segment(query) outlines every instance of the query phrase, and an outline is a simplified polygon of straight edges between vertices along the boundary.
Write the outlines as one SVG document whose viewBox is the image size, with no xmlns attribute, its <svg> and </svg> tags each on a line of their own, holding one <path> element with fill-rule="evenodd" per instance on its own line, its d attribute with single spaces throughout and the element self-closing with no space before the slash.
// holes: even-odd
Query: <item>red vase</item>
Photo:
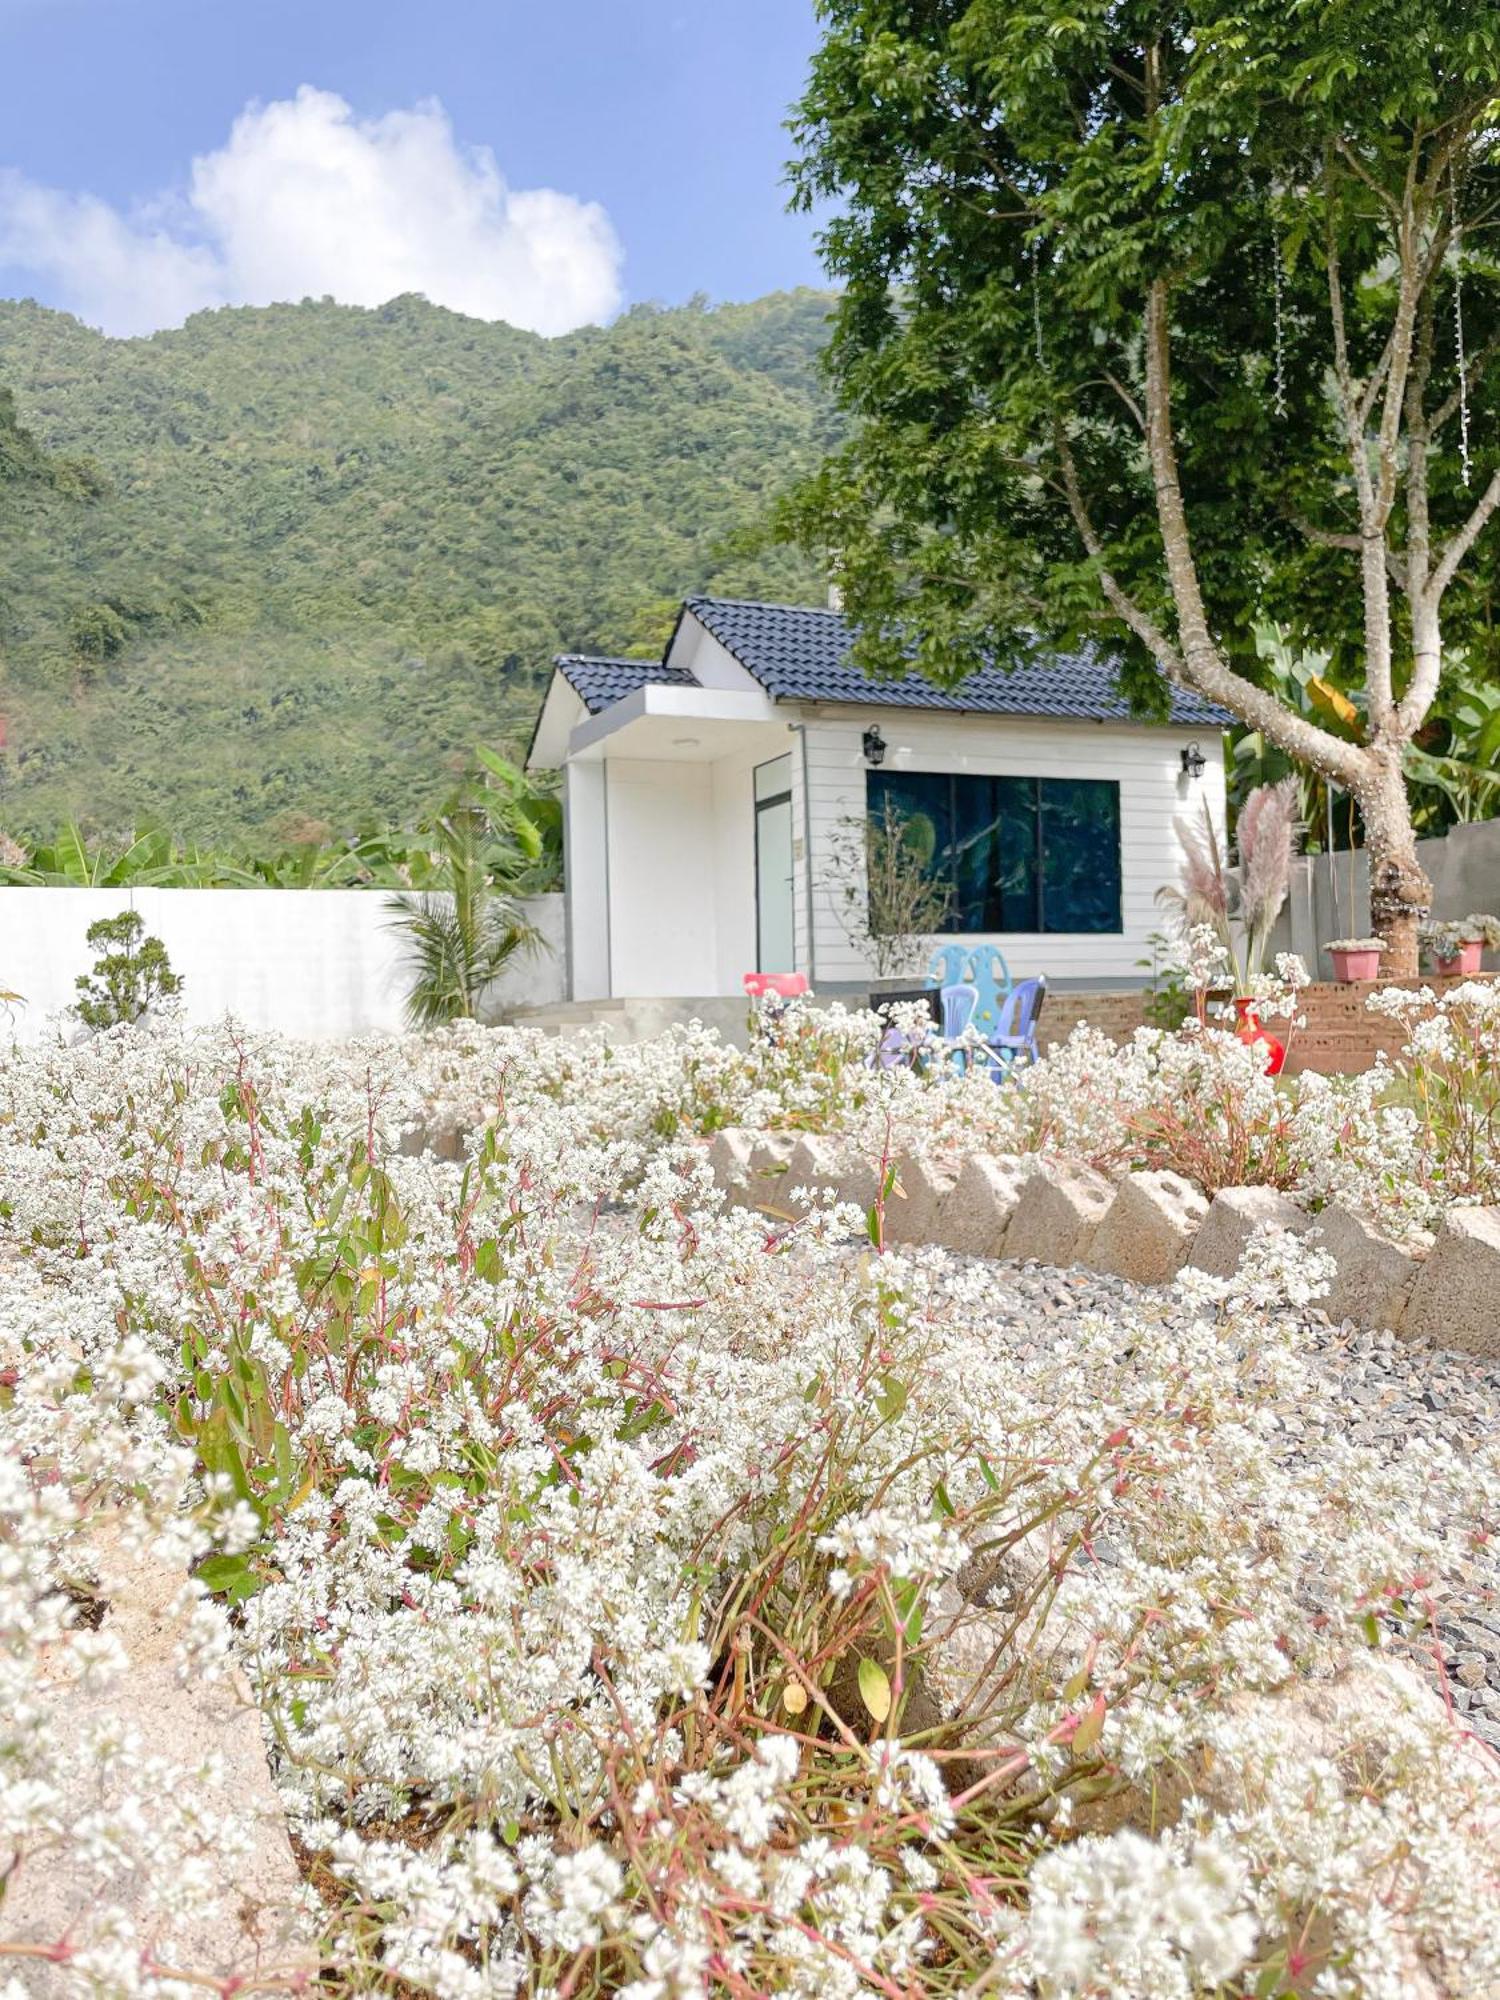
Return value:
<svg viewBox="0 0 1500 2000">
<path fill-rule="evenodd" d="M 1239 1039 L 1248 1046 L 1261 1044 L 1266 1053 L 1265 1074 L 1273 1077 L 1281 1074 L 1286 1058 L 1285 1045 L 1276 1037 L 1267 1032 L 1259 1022 L 1255 1001 L 1249 997 L 1235 998 L 1234 1006 L 1238 1024 L 1234 1032 Z"/>
</svg>

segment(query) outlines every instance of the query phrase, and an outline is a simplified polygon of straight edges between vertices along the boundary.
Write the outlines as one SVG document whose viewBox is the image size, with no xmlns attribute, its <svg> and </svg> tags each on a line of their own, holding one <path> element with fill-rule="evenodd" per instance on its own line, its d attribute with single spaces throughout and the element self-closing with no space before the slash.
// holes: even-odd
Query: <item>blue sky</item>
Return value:
<svg viewBox="0 0 1500 2000">
<path fill-rule="evenodd" d="M 386 283 L 551 333 L 640 299 L 741 298 L 819 278 L 810 224 L 785 212 L 786 115 L 816 37 L 810 0 L 260 0 L 0 0 L 0 294 L 29 293 L 123 333 L 175 322 L 198 305 L 324 291 L 370 304 Z"/>
</svg>

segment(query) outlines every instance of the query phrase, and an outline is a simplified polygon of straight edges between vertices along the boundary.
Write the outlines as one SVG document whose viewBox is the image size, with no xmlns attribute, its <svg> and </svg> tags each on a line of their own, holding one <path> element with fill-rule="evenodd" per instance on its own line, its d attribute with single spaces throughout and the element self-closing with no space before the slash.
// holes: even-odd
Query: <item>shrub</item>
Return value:
<svg viewBox="0 0 1500 2000">
<path fill-rule="evenodd" d="M 90 926 L 86 934 L 87 945 L 100 951 L 91 974 L 80 974 L 75 983 L 80 996 L 74 1010 L 85 1025 L 97 1031 L 136 1022 L 162 1002 L 172 999 L 182 991 L 183 979 L 172 971 L 166 950 L 160 939 L 145 935 L 143 920 L 135 911 L 126 911 L 113 918 L 101 919 Z"/>
</svg>

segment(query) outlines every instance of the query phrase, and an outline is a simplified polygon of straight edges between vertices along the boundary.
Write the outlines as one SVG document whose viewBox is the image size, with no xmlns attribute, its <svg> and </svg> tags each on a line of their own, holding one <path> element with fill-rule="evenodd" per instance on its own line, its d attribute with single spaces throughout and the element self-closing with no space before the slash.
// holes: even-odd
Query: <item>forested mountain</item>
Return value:
<svg viewBox="0 0 1500 2000">
<path fill-rule="evenodd" d="M 303 815 L 343 829 L 412 816 L 434 801 L 471 745 L 524 737 L 551 654 L 566 648 L 654 649 L 671 601 L 694 589 L 817 598 L 821 583 L 792 552 L 743 553 L 770 496 L 822 452 L 833 422 L 815 367 L 829 301 L 805 290 L 734 307 L 633 310 L 613 325 L 550 341 L 402 297 L 375 311 L 321 303 L 210 312 L 148 339 L 111 340 L 34 303 L 0 302 L 0 387 L 14 394 L 15 418 L 0 398 L 0 701 L 8 742 L 0 757 L 0 829 L 43 832 L 73 813 L 103 833 L 153 818 L 196 838 L 254 840 Z"/>
</svg>

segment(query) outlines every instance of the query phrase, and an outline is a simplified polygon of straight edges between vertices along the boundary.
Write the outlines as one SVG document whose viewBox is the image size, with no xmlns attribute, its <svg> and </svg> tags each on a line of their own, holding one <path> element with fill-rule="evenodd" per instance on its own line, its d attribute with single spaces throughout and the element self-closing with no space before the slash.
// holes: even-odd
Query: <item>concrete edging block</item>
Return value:
<svg viewBox="0 0 1500 2000">
<path fill-rule="evenodd" d="M 1427 1337 L 1438 1345 L 1489 1359 L 1500 1358 L 1500 1207 L 1450 1209 L 1429 1256 L 1416 1276 L 1404 1317 L 1403 1333 Z"/>
<path fill-rule="evenodd" d="M 961 1176 L 961 1163 L 952 1157 L 905 1154 L 897 1161 L 896 1188 L 885 1203 L 885 1233 L 887 1242 L 915 1247 L 927 1245 L 948 1245 L 950 1207 Z"/>
<path fill-rule="evenodd" d="M 1283 1229 L 1332 1257 L 1336 1272 L 1323 1308 L 1331 1319 L 1428 1338 L 1438 1347 L 1500 1359 L 1500 1207 L 1452 1209 L 1429 1255 L 1389 1239 L 1374 1220 L 1331 1204 L 1316 1216 L 1292 1196 L 1262 1185 L 1223 1188 L 1209 1202 L 1187 1178 L 1162 1169 L 1124 1174 L 1117 1184 L 1081 1161 L 975 1153 L 967 1155 L 902 1155 L 884 1215 L 887 1244 L 911 1248 L 929 1246 L 978 1257 L 1028 1259 L 1060 1266 L 1079 1265 L 1145 1285 L 1167 1284 L 1184 1267 L 1233 1278 L 1252 1238 L 1266 1226 Z M 795 1217 L 789 1191 L 798 1185 L 836 1192 L 839 1199 L 867 1210 L 874 1201 L 876 1166 L 827 1135 L 724 1128 L 707 1145 L 714 1176 L 731 1206 L 748 1207 L 778 1219 Z"/>
<path fill-rule="evenodd" d="M 1157 1285 L 1168 1283 L 1185 1264 L 1210 1207 L 1207 1200 L 1194 1184 L 1174 1172 L 1153 1170 L 1127 1174 L 1117 1186 L 1112 1203 L 1094 1237 L 1088 1257 L 1093 1268 L 1137 1283 Z"/>
<path fill-rule="evenodd" d="M 1387 1237 L 1372 1220 L 1332 1202 L 1320 1212 L 1306 1239 L 1310 1245 L 1333 1257 L 1337 1269 L 1330 1290 L 1320 1304 L 1332 1321 L 1352 1320 L 1364 1328 L 1402 1330 L 1411 1294 L 1422 1267 L 1422 1260 Z"/>
<path fill-rule="evenodd" d="M 1191 1267 L 1219 1277 L 1234 1277 L 1248 1244 L 1260 1229 L 1270 1226 L 1298 1236 L 1308 1234 L 1315 1219 L 1298 1201 L 1274 1188 L 1253 1185 L 1224 1188 L 1215 1194 L 1185 1262 Z"/>
<path fill-rule="evenodd" d="M 1026 1175 L 1023 1164 L 1013 1156 L 974 1153 L 965 1158 L 939 1215 L 941 1245 L 955 1253 L 993 1258 L 1015 1254 L 1007 1247 L 1010 1228 L 1021 1199 Z"/>
<path fill-rule="evenodd" d="M 1082 1163 L 1044 1159 L 1026 1172 L 1005 1239 L 1005 1256 L 1027 1258 L 1062 1267 L 1088 1262 L 1090 1247 L 1114 1199 L 1114 1186 L 1105 1175 Z"/>
</svg>

